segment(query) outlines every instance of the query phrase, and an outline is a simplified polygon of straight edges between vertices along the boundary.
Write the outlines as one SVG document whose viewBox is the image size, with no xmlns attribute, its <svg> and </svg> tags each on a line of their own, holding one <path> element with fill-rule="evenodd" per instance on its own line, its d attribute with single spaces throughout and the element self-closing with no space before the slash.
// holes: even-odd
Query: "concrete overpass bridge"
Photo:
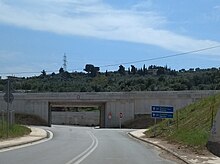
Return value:
<svg viewBox="0 0 220 164">
<path fill-rule="evenodd" d="M 99 123 L 100 127 L 119 127 L 120 122 L 121 120 L 122 125 L 127 121 L 133 120 L 136 115 L 151 115 L 151 105 L 162 105 L 173 106 L 175 110 L 177 110 L 202 98 L 215 94 L 220 91 L 151 91 L 149 92 L 88 92 L 90 93 L 85 92 L 75 93 L 77 92 L 57 93 L 15 93 L 14 96 L 15 97 L 13 102 L 11 105 L 11 109 L 18 113 L 22 113 L 31 114 L 39 116 L 47 122 L 48 126 L 52 125 L 51 124 L 52 120 L 67 119 L 64 115 L 61 119 L 61 114 L 59 114 L 60 117 L 56 118 L 52 114 L 52 109 L 56 107 L 96 107 L 100 110 L 99 119 Z M 85 115 L 75 115 L 71 116 L 76 118 L 71 121 L 77 121 L 82 123 L 84 122 L 93 121 L 98 117 L 93 113 Z M 3 93 L 0 93 L 0 110 L 6 110 L 6 104 L 3 99 Z M 121 112 L 123 117 L 120 121 L 120 114 Z M 77 117 L 82 119 L 80 120 L 76 120 Z"/>
<path fill-rule="evenodd" d="M 173 106 L 175 110 L 177 110 L 205 97 L 215 94 L 220 92 L 220 91 L 157 91 L 155 92 L 108 92 L 104 93 L 100 92 L 96 93 L 31 93 L 14 93 L 14 102 L 10 105 L 10 109 L 11 109 L 18 113 L 24 113 L 29 114 L 36 115 L 40 117 L 46 121 L 48 126 L 51 126 L 52 121 L 59 122 L 60 120 L 64 121 L 71 118 L 76 119 L 69 123 L 77 122 L 82 125 L 96 121 L 97 117 L 99 117 L 98 119 L 100 127 L 118 127 L 121 120 L 122 125 L 127 121 L 134 119 L 136 115 L 151 115 L 151 106 L 156 105 Z M 208 143 L 207 142 L 208 149 L 216 155 L 220 156 L 220 110 L 219 110 L 215 119 Z M 84 115 L 77 113 L 69 112 L 53 114 L 52 109 L 58 107 L 98 107 L 100 114 L 97 116 L 96 113 L 88 113 Z M 3 99 L 3 93 L 0 93 L 0 111 L 6 110 L 6 104 Z M 123 118 L 120 120 L 120 113 L 123 113 Z M 63 117 L 62 114 L 66 114 Z M 75 120 L 80 118 L 80 120 Z M 111 117 L 108 115 L 111 114 Z"/>
</svg>

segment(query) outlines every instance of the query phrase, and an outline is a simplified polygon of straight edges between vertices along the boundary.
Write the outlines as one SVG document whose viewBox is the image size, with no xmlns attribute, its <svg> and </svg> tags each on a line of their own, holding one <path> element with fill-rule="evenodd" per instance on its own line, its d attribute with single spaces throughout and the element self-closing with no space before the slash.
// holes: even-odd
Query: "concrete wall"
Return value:
<svg viewBox="0 0 220 164">
<path fill-rule="evenodd" d="M 99 111 L 81 112 L 54 112 L 53 110 L 52 115 L 52 124 L 65 124 L 72 125 L 89 126 L 95 126 L 99 125 L 100 113 Z"/>
<path fill-rule="evenodd" d="M 177 110 L 202 98 L 212 95 L 220 91 L 159 91 L 155 92 L 151 91 L 149 92 L 107 92 L 75 93 L 77 92 L 69 93 L 71 92 L 65 93 L 18 93 L 14 94 L 14 100 L 10 108 L 17 112 L 22 113 L 34 114 L 39 116 L 44 119 L 50 124 L 50 106 L 56 105 L 75 106 L 101 106 L 101 123 L 102 127 L 119 127 L 119 121 L 120 123 L 119 114 L 123 112 L 123 117 L 121 120 L 122 124 L 127 121 L 133 119 L 136 114 L 151 114 L 151 105 L 162 105 L 173 106 L 175 110 Z M 6 104 L 3 100 L 3 95 L 4 94 L 0 93 L 0 110 L 6 109 Z M 111 112 L 112 116 L 110 120 L 108 116 Z"/>
<path fill-rule="evenodd" d="M 207 146 L 210 151 L 214 154 L 220 157 L 220 110 L 218 110 L 216 117 L 214 120 L 212 130 L 211 128 L 211 132 L 209 140 Z"/>
<path fill-rule="evenodd" d="M 119 127 L 121 121 L 122 124 L 127 121 L 130 120 L 134 119 L 134 114 L 135 109 L 134 102 L 133 100 L 128 101 L 122 100 L 123 101 L 118 100 L 116 101 L 111 101 L 106 103 L 105 113 L 105 127 Z M 120 120 L 120 113 L 122 113 L 122 117 Z M 109 116 L 111 113 L 111 118 L 109 118 Z"/>
</svg>

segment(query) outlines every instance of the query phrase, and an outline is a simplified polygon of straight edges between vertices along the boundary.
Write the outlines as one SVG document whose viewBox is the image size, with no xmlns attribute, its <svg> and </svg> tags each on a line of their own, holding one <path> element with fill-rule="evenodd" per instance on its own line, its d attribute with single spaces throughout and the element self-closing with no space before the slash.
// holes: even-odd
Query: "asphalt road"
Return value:
<svg viewBox="0 0 220 164">
<path fill-rule="evenodd" d="M 168 164 L 172 163 L 172 162 L 162 158 L 159 155 L 159 151 L 152 146 L 145 144 L 135 140 L 127 135 L 128 130 L 112 129 L 97 129 L 85 127 L 63 126 L 57 126 L 53 125 L 52 128 L 47 128 L 54 133 L 53 139 L 43 143 L 9 151 L 4 152 L 0 152 L 0 164 L 80 164 L 146 164 Z"/>
</svg>

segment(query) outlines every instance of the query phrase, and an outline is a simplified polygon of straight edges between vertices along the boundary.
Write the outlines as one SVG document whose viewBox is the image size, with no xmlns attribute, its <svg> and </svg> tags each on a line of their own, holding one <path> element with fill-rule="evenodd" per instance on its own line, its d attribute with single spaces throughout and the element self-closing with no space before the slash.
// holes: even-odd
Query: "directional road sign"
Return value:
<svg viewBox="0 0 220 164">
<path fill-rule="evenodd" d="M 152 106 L 151 111 L 152 109 L 152 115 L 151 113 L 152 118 L 173 118 L 173 116 L 174 108 L 171 106 Z"/>
<path fill-rule="evenodd" d="M 169 112 L 173 113 L 174 112 L 174 108 L 171 106 L 152 106 L 152 112 Z"/>
<path fill-rule="evenodd" d="M 152 112 L 152 118 L 173 118 L 173 113 L 164 113 L 156 112 Z"/>
</svg>

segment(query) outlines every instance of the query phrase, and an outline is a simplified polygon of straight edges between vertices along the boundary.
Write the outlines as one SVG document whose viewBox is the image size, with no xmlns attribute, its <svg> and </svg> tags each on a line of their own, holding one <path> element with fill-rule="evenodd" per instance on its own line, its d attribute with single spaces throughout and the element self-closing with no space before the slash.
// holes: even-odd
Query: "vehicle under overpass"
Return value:
<svg viewBox="0 0 220 164">
<path fill-rule="evenodd" d="M 173 106 L 175 110 L 182 108 L 202 98 L 215 94 L 220 91 L 151 91 L 147 92 L 81 92 L 77 93 L 75 92 L 47 93 L 14 93 L 14 101 L 9 107 L 17 113 L 23 113 L 35 115 L 39 116 L 47 122 L 48 126 L 51 126 L 52 119 L 51 110 L 54 107 L 61 106 L 65 107 L 82 106 L 98 106 L 100 110 L 99 120 L 100 124 L 100 127 L 106 128 L 113 127 L 119 127 L 120 122 L 123 124 L 134 119 L 136 115 L 151 115 L 151 106 L 154 105 Z M 0 110 L 6 110 L 6 104 L 3 99 L 4 93 L 0 93 Z M 120 120 L 120 114 L 122 118 Z"/>
</svg>

